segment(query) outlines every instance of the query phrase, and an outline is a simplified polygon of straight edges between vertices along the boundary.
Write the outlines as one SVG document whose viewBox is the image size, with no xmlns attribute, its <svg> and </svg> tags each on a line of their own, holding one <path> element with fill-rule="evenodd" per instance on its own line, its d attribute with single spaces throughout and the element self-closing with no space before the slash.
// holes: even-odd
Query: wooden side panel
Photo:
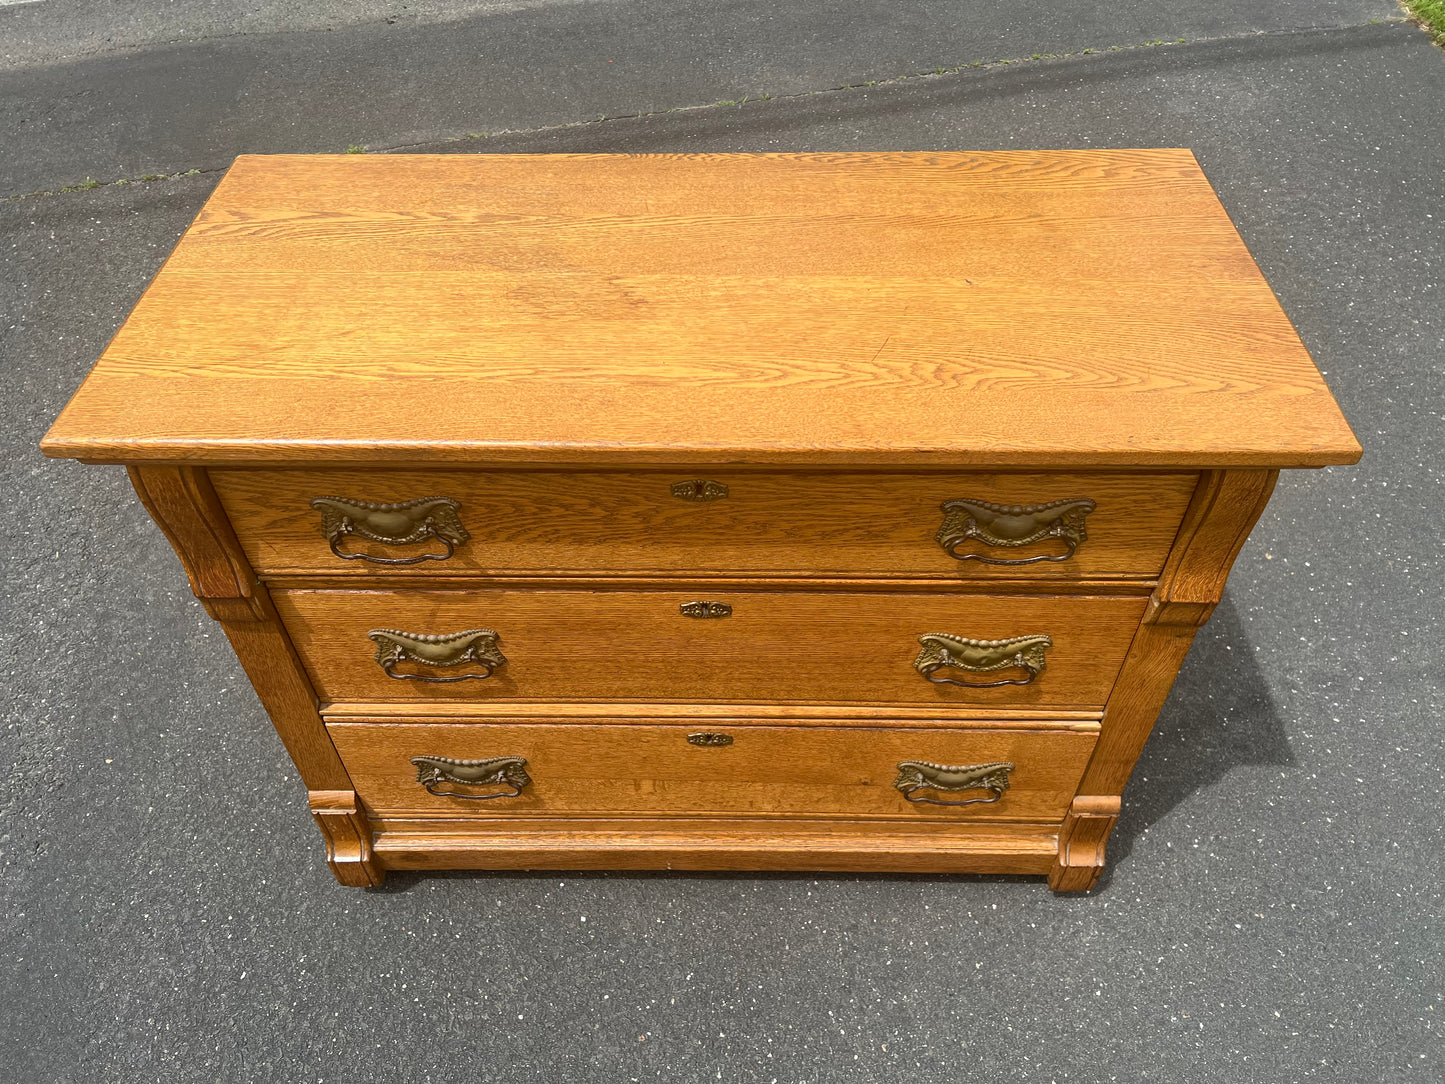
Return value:
<svg viewBox="0 0 1445 1084">
<path fill-rule="evenodd" d="M 486 589 L 469 591 L 338 591 L 276 590 L 277 605 L 324 700 L 409 699 L 439 701 L 622 699 L 843 702 L 1022 707 L 1096 708 L 1104 704 L 1144 608 L 1144 598 L 1117 597 L 723 591 L 707 595 L 675 591 Z M 975 689 L 929 682 L 914 669 L 922 634 L 939 632 L 990 641 L 1044 633 L 1054 638 L 1045 669 L 1029 684 Z M 495 629 L 506 661 L 490 678 L 443 684 L 389 678 L 377 663 L 371 629 L 398 629 L 409 633 L 450 634 L 472 629 Z M 679 607 L 697 600 L 732 605 L 731 617 L 699 619 L 682 615 Z M 1018 667 L 968 678 L 986 681 L 1027 676 Z M 429 673 L 404 663 L 400 672 Z"/>
<path fill-rule="evenodd" d="M 222 627 L 307 787 L 319 791 L 351 790 L 351 785 L 318 712 L 316 695 L 265 588 L 257 582 L 204 471 L 195 467 L 129 467 L 130 477 L 145 507 L 174 547 L 198 597 Z"/>
<path fill-rule="evenodd" d="M 1097 724 L 1077 724 L 1045 730 L 886 729 L 737 725 L 715 729 L 684 725 L 576 725 L 332 723 L 331 732 L 368 809 L 384 815 L 458 816 L 471 813 L 522 817 L 560 813 L 723 814 L 866 816 L 910 820 L 945 819 L 958 822 L 1061 820 L 1097 737 Z M 998 801 L 949 806 L 910 801 L 894 786 L 901 761 L 960 766 L 1010 762 L 1009 785 Z M 412 756 L 473 760 L 521 756 L 531 781 L 514 797 L 481 800 L 434 795 L 419 782 Z M 990 797 L 987 791 L 919 792 L 924 797 L 953 801 Z M 733 739 L 725 746 L 698 746 L 687 739 L 701 729 Z"/>
<path fill-rule="evenodd" d="M 308 789 L 324 791 L 351 790 L 351 782 L 322 723 L 315 692 L 264 587 L 258 585 L 252 598 L 239 605 L 236 600 L 202 599 L 208 611 L 220 624 Z"/>
<path fill-rule="evenodd" d="M 678 499 L 670 487 L 696 479 L 696 472 L 520 471 L 505 472 L 217 471 L 212 476 L 252 565 L 265 575 L 320 575 L 403 580 L 416 577 L 566 571 L 718 575 L 744 573 L 878 577 L 931 576 L 957 581 L 1009 579 L 1052 580 L 1158 576 L 1195 487 L 1193 474 L 810 473 L 725 470 L 707 471 L 706 479 L 728 487 L 727 497 L 703 502 Z M 329 494 L 383 505 L 442 494 L 460 502 L 459 517 L 471 536 L 450 558 L 414 566 L 389 566 L 334 556 L 309 501 Z M 1086 520 L 1087 538 L 1068 559 L 1012 566 L 954 559 L 936 542 L 946 500 L 968 499 L 1009 506 L 1028 506 L 1085 497 L 1097 504 Z M 1021 548 L 989 548 L 970 540 L 962 552 L 1015 560 L 1065 554 L 1063 541 L 1051 539 Z M 353 535 L 345 540 L 346 551 L 393 559 L 442 549 L 437 543 L 391 548 Z"/>
<path fill-rule="evenodd" d="M 1104 712 L 1102 736 L 1081 787 L 1081 795 L 1121 794 L 1197 631 L 1220 600 L 1230 568 L 1271 495 L 1278 472 L 1262 471 L 1206 472 L 1142 624 L 1135 637 Z"/>
</svg>

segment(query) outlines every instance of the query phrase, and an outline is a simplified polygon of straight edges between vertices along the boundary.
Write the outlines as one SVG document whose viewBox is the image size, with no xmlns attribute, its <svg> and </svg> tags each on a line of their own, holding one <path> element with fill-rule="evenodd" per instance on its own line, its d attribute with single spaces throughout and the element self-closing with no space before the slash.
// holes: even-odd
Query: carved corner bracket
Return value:
<svg viewBox="0 0 1445 1084">
<path fill-rule="evenodd" d="M 1049 887 L 1056 892 L 1083 892 L 1093 888 L 1104 868 L 1107 841 L 1119 817 L 1121 801 L 1118 795 L 1076 796 L 1065 816 L 1059 835 L 1059 850 L 1056 862 L 1048 877 Z"/>
<path fill-rule="evenodd" d="M 384 883 L 385 871 L 375 861 L 372 846 L 372 834 L 367 816 L 360 806 L 354 791 L 313 791 L 308 792 L 311 811 L 326 842 L 328 863 L 338 882 L 348 887 L 375 887 Z"/>
<path fill-rule="evenodd" d="M 251 598 L 259 581 L 245 556 L 205 470 L 196 467 L 132 466 L 126 468 L 138 497 L 174 549 L 188 577 L 193 593 L 201 599 L 230 599 Z"/>
<path fill-rule="evenodd" d="M 1145 624 L 1152 624 L 1196 628 L 1206 623 L 1222 597 L 1225 583 L 1234 562 L 1272 494 L 1278 475 L 1278 470 L 1250 469 L 1204 472 L 1143 619 Z"/>
</svg>

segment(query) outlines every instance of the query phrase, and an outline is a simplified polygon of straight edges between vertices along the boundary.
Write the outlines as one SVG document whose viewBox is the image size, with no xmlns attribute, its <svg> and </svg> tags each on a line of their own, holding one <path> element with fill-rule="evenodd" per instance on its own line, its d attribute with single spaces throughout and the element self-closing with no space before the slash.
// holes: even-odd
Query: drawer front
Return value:
<svg viewBox="0 0 1445 1084">
<path fill-rule="evenodd" d="M 363 802 L 382 816 L 591 813 L 668 814 L 807 814 L 974 820 L 1060 821 L 1070 803 L 1097 738 L 1098 723 L 1032 728 L 887 728 L 730 725 L 399 724 L 348 722 L 327 727 Z M 703 733 L 713 744 L 696 743 Z"/>
<path fill-rule="evenodd" d="M 1152 577 L 1160 571 L 1195 486 L 1193 474 L 916 474 L 715 472 L 704 477 L 673 472 L 331 472 L 219 470 L 211 477 L 251 563 L 262 574 L 381 575 L 580 572 L 599 573 L 819 574 L 964 578 L 1017 577 Z M 412 541 L 392 545 L 367 535 Z M 437 496 L 452 504 L 413 503 Z M 380 564 L 372 559 L 416 561 L 411 564 Z M 361 505 L 402 505 L 373 512 Z M 1024 508 L 1007 512 L 987 505 Z M 963 501 L 945 513 L 942 504 Z"/>
<path fill-rule="evenodd" d="M 672 590 L 510 590 L 358 591 L 293 589 L 273 592 L 277 607 L 324 700 L 631 700 L 936 704 L 1097 709 L 1103 706 L 1147 602 L 1143 598 L 1078 596 L 1039 597 L 951 593 L 815 592 L 684 592 Z M 919 671 L 942 661 L 939 642 L 920 643 L 930 633 L 990 643 L 1024 640 L 1016 647 L 959 649 L 958 662 L 992 667 L 976 671 L 950 665 Z M 1006 663 L 1022 653 L 1036 668 Z M 449 642 L 417 640 L 473 633 Z M 1051 646 L 1025 639 L 1048 636 Z"/>
</svg>

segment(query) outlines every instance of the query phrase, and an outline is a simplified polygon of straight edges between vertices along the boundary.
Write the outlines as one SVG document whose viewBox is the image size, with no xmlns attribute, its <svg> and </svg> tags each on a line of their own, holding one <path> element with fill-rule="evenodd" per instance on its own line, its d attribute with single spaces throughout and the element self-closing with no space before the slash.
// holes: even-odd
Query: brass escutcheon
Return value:
<svg viewBox="0 0 1445 1084">
<path fill-rule="evenodd" d="M 734 739 L 731 735 L 715 732 L 695 732 L 687 735 L 687 741 L 691 744 L 702 747 L 719 747 L 728 746 L 734 743 Z"/>
<path fill-rule="evenodd" d="M 726 498 L 729 494 L 729 488 L 726 484 L 710 480 L 698 479 L 674 483 L 670 488 L 671 493 L 675 498 L 697 502 L 708 502 Z"/>
<path fill-rule="evenodd" d="M 719 602 L 696 601 L 680 604 L 679 608 L 682 615 L 689 617 L 702 619 L 711 618 L 721 618 L 729 616 L 734 612 L 730 604 Z"/>
</svg>

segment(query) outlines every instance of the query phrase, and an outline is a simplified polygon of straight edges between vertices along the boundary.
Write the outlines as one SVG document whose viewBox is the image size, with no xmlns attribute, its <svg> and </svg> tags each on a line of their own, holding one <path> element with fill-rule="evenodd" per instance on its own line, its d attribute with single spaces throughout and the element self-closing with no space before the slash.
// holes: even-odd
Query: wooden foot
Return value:
<svg viewBox="0 0 1445 1084">
<path fill-rule="evenodd" d="M 1083 892 L 1093 888 L 1104 867 L 1106 843 L 1120 813 L 1120 796 L 1076 796 L 1060 829 L 1058 858 L 1048 877 L 1049 887 L 1056 892 Z"/>
<path fill-rule="evenodd" d="M 341 884 L 352 887 L 375 887 L 384 883 L 385 871 L 374 861 L 371 831 L 367 817 L 358 805 L 356 793 L 350 790 L 320 791 L 309 791 L 310 807 L 326 841 L 329 864 L 334 875 Z"/>
</svg>

